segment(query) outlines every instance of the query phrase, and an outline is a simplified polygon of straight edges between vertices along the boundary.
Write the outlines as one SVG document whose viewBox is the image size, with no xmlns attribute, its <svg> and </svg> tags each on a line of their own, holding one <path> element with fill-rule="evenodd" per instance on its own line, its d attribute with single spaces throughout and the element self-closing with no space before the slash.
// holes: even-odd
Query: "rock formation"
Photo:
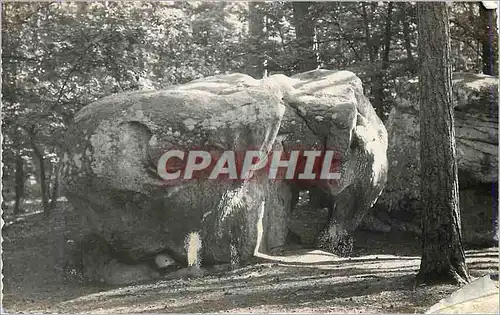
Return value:
<svg viewBox="0 0 500 315">
<path fill-rule="evenodd" d="M 477 244 L 493 241 L 498 200 L 497 194 L 498 174 L 498 79 L 490 76 L 464 73 L 455 73 L 453 77 L 453 89 L 455 101 L 455 124 L 459 174 L 460 202 L 464 240 L 468 243 Z M 400 98 L 390 114 L 387 124 L 389 136 L 389 147 L 388 152 L 389 168 L 387 185 L 372 213 L 375 216 L 367 216 L 365 225 L 370 228 L 386 231 L 391 229 L 410 230 L 420 234 L 420 219 L 418 206 L 420 197 L 419 190 L 420 136 L 419 132 L 418 81 L 413 80 L 404 86 L 399 94 Z"/>
<path fill-rule="evenodd" d="M 289 217 L 299 191 L 310 190 L 319 197 L 320 202 L 314 206 L 326 204 L 330 209 L 330 224 L 322 235 L 323 243 L 334 251 L 359 224 L 363 216 L 376 200 L 385 184 L 387 168 L 387 132 L 362 91 L 361 81 L 352 72 L 316 70 L 289 78 L 281 75 L 259 80 L 240 74 L 214 76 L 157 91 L 142 91 L 114 94 L 84 107 L 77 115 L 65 139 L 66 148 L 63 160 L 63 181 L 67 197 L 77 212 L 85 216 L 88 226 L 100 240 L 98 247 L 108 246 L 106 259 L 99 258 L 94 266 L 89 258 L 84 269 L 111 269 L 101 265 L 112 264 L 112 269 L 118 270 L 117 263 L 144 267 L 143 262 L 163 252 L 185 266 L 188 259 L 185 239 L 188 234 L 197 232 L 201 240 L 198 249 L 202 265 L 224 264 L 236 261 L 245 262 L 253 256 L 255 250 L 269 252 L 284 245 L 289 229 Z M 241 152 L 256 150 L 265 155 L 275 150 L 289 152 L 298 146 L 325 152 L 328 148 L 338 151 L 340 179 L 270 180 L 266 172 L 256 172 L 251 180 L 213 180 L 202 174 L 192 179 L 166 183 L 159 175 L 158 164 L 165 151 L 174 150 L 185 153 L 194 150 L 204 150 L 216 154 L 226 151 Z M 169 166 L 171 171 L 182 170 L 186 161 L 181 159 Z M 112 282 L 117 276 L 100 273 L 106 282 Z M 141 269 L 138 274 L 149 274 Z"/>
</svg>

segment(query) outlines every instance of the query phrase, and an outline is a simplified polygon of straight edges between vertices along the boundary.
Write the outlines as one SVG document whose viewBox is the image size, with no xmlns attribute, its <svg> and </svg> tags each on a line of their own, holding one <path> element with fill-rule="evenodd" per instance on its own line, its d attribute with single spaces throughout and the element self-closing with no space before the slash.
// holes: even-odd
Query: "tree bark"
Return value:
<svg viewBox="0 0 500 315">
<path fill-rule="evenodd" d="M 309 9 L 312 4 L 311 2 L 292 2 L 295 29 L 296 33 L 296 39 L 298 47 L 298 57 L 297 68 L 298 72 L 303 72 L 316 69 L 318 65 L 317 58 L 318 58 L 317 53 L 314 48 L 314 23 L 312 18 L 311 18 Z"/>
<path fill-rule="evenodd" d="M 496 19 L 496 10 L 489 10 L 479 1 L 480 11 L 480 28 L 478 34 L 480 38 L 482 50 L 482 73 L 490 75 L 498 75 L 498 37 Z"/>
<path fill-rule="evenodd" d="M 247 70 L 247 74 L 248 74 L 256 79 L 260 79 L 263 78 L 265 69 L 264 68 L 264 58 L 262 52 L 262 44 L 264 39 L 265 17 L 260 7 L 261 4 L 258 2 L 249 2 L 248 5 L 249 19 L 248 17 L 249 27 L 249 38 L 250 46 L 248 58 Z"/>
<path fill-rule="evenodd" d="M 421 264 L 417 279 L 418 284 L 422 282 L 428 283 L 443 282 L 461 283 L 469 281 L 469 277 L 461 238 L 461 229 L 455 137 L 454 118 L 452 99 L 449 20 L 447 3 L 439 3 L 417 2 L 418 18 L 419 50 L 420 62 L 419 85 L 420 92 L 421 182 L 421 197 L 423 217 L 422 228 L 423 243 Z"/>
<path fill-rule="evenodd" d="M 24 183 L 25 179 L 24 168 L 24 162 L 22 156 L 19 151 L 15 158 L 16 160 L 15 183 L 15 202 L 13 214 L 18 215 L 22 213 L 21 205 L 24 197 L 25 187 Z"/>
</svg>

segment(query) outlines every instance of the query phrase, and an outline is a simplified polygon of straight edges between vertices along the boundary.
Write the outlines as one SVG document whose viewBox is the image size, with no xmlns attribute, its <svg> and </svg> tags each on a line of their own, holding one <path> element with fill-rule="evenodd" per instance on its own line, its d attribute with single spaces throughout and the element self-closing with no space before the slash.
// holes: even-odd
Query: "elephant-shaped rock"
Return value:
<svg viewBox="0 0 500 315">
<path fill-rule="evenodd" d="M 187 237 L 194 233 L 200 238 L 195 261 L 210 265 L 249 261 L 256 251 L 267 253 L 284 246 L 289 233 L 290 219 L 300 191 L 308 190 L 330 209 L 330 223 L 326 228 L 327 243 L 335 245 L 356 228 L 363 216 L 376 200 L 385 184 L 387 168 L 387 132 L 362 91 L 361 81 L 353 73 L 345 71 L 316 70 L 290 77 L 275 75 L 258 81 L 244 74 L 220 75 L 201 79 L 161 90 L 128 92 L 111 95 L 88 105 L 78 112 L 66 136 L 62 171 L 65 194 L 77 212 L 85 217 L 88 227 L 109 255 L 108 261 L 99 260 L 99 266 L 116 260 L 129 265 L 154 260 L 155 255 L 166 253 L 180 264 L 193 264 Z M 173 150 L 186 153 L 195 150 L 210 152 L 246 152 L 251 149 L 267 156 L 274 152 L 290 152 L 298 148 L 322 151 L 335 150 L 339 157 L 337 179 L 313 178 L 303 181 L 292 178 L 271 179 L 266 172 L 255 172 L 250 180 L 220 180 L 199 176 L 167 183 L 159 172 L 163 155 Z M 187 165 L 183 155 L 169 170 L 179 170 Z"/>
</svg>

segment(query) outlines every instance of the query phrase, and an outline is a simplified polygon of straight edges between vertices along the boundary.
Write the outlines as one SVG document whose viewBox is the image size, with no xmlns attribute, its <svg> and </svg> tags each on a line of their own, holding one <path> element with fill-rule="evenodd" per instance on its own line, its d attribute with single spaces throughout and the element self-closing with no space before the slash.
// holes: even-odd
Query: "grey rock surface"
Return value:
<svg viewBox="0 0 500 315">
<path fill-rule="evenodd" d="M 469 243 L 479 243 L 493 240 L 494 233 L 494 208 L 498 202 L 495 191 L 498 183 L 498 79 L 490 76 L 466 73 L 454 73 L 453 78 L 453 86 L 455 105 L 455 126 L 459 176 L 460 198 L 464 239 Z M 420 195 L 420 141 L 418 97 L 418 81 L 411 81 L 402 89 L 398 105 L 392 109 L 387 124 L 389 136 L 389 147 L 388 152 L 389 168 L 387 185 L 372 213 L 380 221 L 394 229 L 409 230 L 420 233 L 419 222 L 420 218 L 418 206 Z M 375 219 L 366 217 L 366 228 L 375 229 L 372 223 Z"/>
<path fill-rule="evenodd" d="M 296 192 L 310 189 L 321 193 L 321 202 L 334 210 L 324 237 L 325 243 L 333 249 L 340 239 L 349 235 L 359 224 L 363 216 L 377 199 L 385 183 L 387 170 L 387 132 L 362 91 L 361 81 L 352 73 L 345 71 L 316 70 L 289 78 L 278 74 L 259 81 L 242 74 L 221 75 L 197 80 L 163 90 L 130 92 L 111 95 L 85 107 L 77 114 L 65 140 L 66 150 L 63 160 L 63 181 L 67 197 L 78 212 L 84 215 L 91 230 L 110 246 L 110 257 L 103 263 L 116 265 L 115 258 L 126 264 L 138 264 L 163 251 L 178 261 L 189 261 L 185 241 L 188 233 L 197 232 L 201 238 L 200 261 L 207 265 L 231 263 L 237 255 L 237 261 L 248 261 L 256 251 L 267 252 L 284 245 L 289 229 L 289 220 Z M 156 170 L 161 155 L 168 150 L 187 152 L 194 149 L 207 150 L 215 154 L 225 151 L 244 152 L 249 149 L 268 154 L 272 151 L 292 151 L 298 144 L 308 149 L 333 149 L 339 153 L 340 180 L 270 180 L 265 172 L 256 173 L 251 180 L 211 180 L 202 172 L 193 180 L 164 183 Z M 183 168 L 182 162 L 168 166 L 174 171 Z"/>
</svg>

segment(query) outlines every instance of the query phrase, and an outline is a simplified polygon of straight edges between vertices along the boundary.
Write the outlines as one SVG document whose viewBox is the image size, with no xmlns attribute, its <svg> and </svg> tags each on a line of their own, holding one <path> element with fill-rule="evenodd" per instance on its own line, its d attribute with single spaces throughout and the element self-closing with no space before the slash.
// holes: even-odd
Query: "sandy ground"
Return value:
<svg viewBox="0 0 500 315">
<path fill-rule="evenodd" d="M 64 228 L 68 223 L 68 216 L 58 215 L 47 221 L 41 214 L 34 214 L 3 229 L 4 292 L 3 306 L 8 312 L 87 313 L 192 312 L 281 313 L 285 312 L 374 313 L 382 312 L 399 313 L 421 313 L 457 288 L 450 285 L 414 287 L 414 277 L 420 264 L 418 240 L 409 235 L 389 233 L 385 234 L 360 231 L 355 235 L 356 247 L 352 258 L 340 258 L 328 253 L 305 249 L 294 249 L 279 257 L 270 257 L 274 261 L 249 266 L 226 273 L 197 279 L 160 281 L 124 287 L 100 287 L 84 285 L 66 280 L 60 270 L 60 264 L 64 256 L 61 247 L 68 238 Z M 467 262 L 472 276 L 478 277 L 488 273 L 498 272 L 498 248 L 467 249 Z"/>
</svg>

